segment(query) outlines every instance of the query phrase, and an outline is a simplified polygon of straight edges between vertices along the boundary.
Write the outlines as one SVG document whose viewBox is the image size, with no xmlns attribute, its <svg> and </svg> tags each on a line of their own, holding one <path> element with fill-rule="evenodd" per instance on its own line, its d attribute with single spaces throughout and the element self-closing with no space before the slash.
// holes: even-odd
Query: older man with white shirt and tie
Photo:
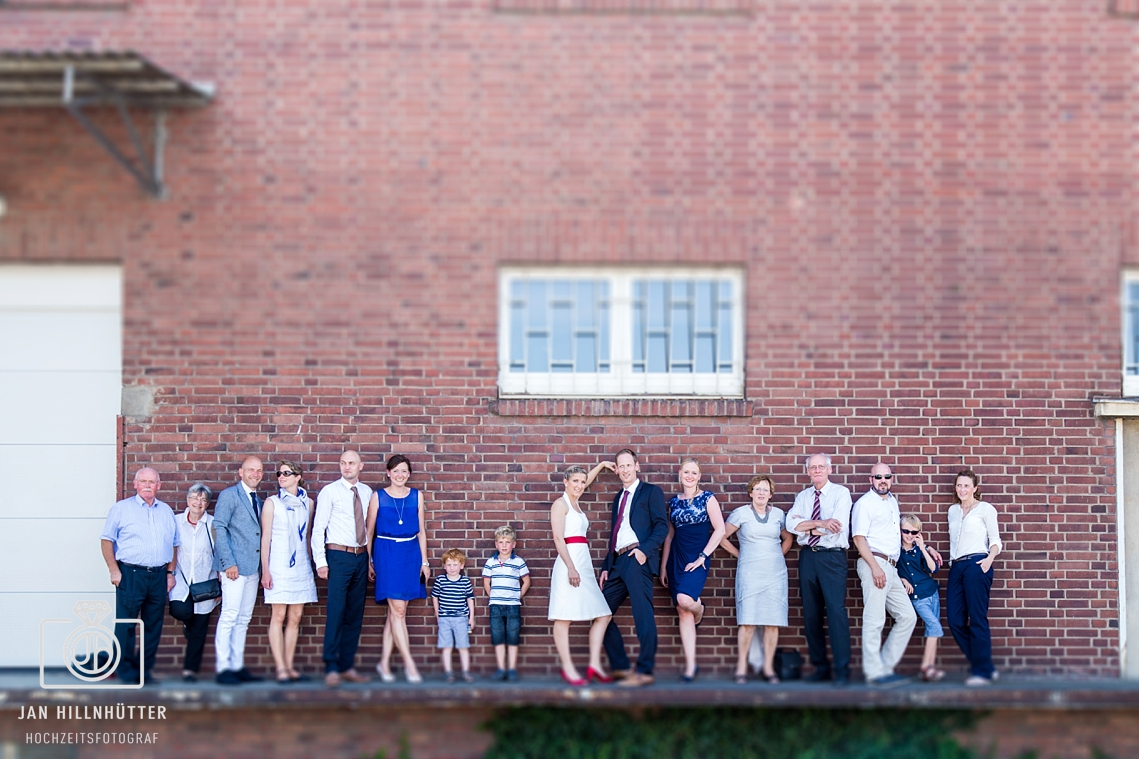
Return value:
<svg viewBox="0 0 1139 759">
<path fill-rule="evenodd" d="M 889 466 L 880 462 L 872 467 L 870 477 L 871 489 L 854 504 L 852 515 L 852 535 L 859 557 L 857 568 L 863 593 L 862 655 L 864 676 L 869 685 L 888 687 L 904 683 L 908 679 L 895 673 L 895 668 L 903 656 L 916 622 L 916 613 L 897 571 L 897 562 L 901 549 L 899 502 L 892 493 L 893 473 Z M 895 620 L 884 645 L 882 638 L 887 612 Z"/>
<path fill-rule="evenodd" d="M 808 457 L 805 467 L 813 485 L 798 494 L 786 519 L 786 529 L 796 535 L 799 546 L 799 580 L 804 609 L 805 635 L 814 672 L 805 679 L 809 681 L 824 681 L 832 678 L 836 687 L 848 684 L 851 653 L 849 622 L 845 606 L 847 570 L 848 528 L 852 502 L 849 489 L 829 481 L 833 469 L 830 457 L 822 452 Z M 833 674 L 826 653 L 826 639 L 823 632 L 824 610 L 834 659 Z"/>
<path fill-rule="evenodd" d="M 356 450 L 346 450 L 340 457 L 339 465 L 342 478 L 322 489 L 318 497 L 311 541 L 313 558 L 320 578 L 328 580 L 327 616 L 323 648 L 326 687 L 337 688 L 344 682 L 363 683 L 371 679 L 355 670 L 355 659 L 361 632 L 367 592 L 368 562 L 366 523 L 366 507 L 372 497 L 372 489 L 358 480 L 363 461 Z"/>
</svg>

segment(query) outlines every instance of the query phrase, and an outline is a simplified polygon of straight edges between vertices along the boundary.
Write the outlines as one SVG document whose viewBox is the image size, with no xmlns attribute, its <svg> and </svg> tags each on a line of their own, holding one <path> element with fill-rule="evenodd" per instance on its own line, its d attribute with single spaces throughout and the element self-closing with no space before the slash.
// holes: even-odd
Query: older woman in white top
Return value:
<svg viewBox="0 0 1139 759">
<path fill-rule="evenodd" d="M 175 575 L 175 584 L 169 594 L 171 615 L 182 622 L 186 643 L 182 679 L 187 682 L 196 682 L 198 678 L 211 614 L 218 604 L 218 598 L 193 603 L 189 602 L 189 584 L 210 580 L 213 576 L 214 549 L 213 518 L 206 512 L 212 493 L 204 483 L 196 483 L 187 490 L 186 508 L 175 517 L 181 540 Z"/>
<path fill-rule="evenodd" d="M 997 522 L 997 512 L 991 504 L 978 500 L 980 479 L 973 470 L 967 469 L 958 473 L 955 482 L 956 501 L 948 511 L 951 567 L 948 579 L 946 603 L 948 621 L 952 635 L 970 663 L 971 673 L 964 683 L 969 687 L 988 686 L 996 676 L 991 653 L 991 635 L 987 616 L 993 575 L 992 565 L 1002 548 Z"/>
</svg>

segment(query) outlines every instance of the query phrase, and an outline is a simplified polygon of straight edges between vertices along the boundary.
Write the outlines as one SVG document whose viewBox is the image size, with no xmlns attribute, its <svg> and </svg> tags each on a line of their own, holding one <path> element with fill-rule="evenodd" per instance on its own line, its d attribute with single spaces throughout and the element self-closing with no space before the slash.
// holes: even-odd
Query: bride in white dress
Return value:
<svg viewBox="0 0 1139 759">
<path fill-rule="evenodd" d="M 603 469 L 615 470 L 615 463 L 607 461 L 598 464 L 587 474 L 583 467 L 571 466 L 565 472 L 565 492 L 552 505 L 550 515 L 553 538 L 558 555 L 552 570 L 548 618 L 554 622 L 553 635 L 560 660 L 562 677 L 569 685 L 584 686 L 594 679 L 604 683 L 613 681 L 602 668 L 600 659 L 603 637 L 612 614 L 598 584 L 589 551 L 587 534 L 589 521 L 578 502 L 582 494 Z M 580 676 L 573 664 L 570 652 L 569 637 L 569 622 L 592 620 L 589 636 L 589 665 L 584 678 Z"/>
</svg>

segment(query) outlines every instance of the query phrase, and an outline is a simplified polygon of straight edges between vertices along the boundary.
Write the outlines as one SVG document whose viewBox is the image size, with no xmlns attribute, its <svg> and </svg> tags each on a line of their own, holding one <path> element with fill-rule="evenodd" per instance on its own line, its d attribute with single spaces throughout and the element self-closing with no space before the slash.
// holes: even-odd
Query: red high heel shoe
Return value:
<svg viewBox="0 0 1139 759">
<path fill-rule="evenodd" d="M 606 675 L 599 671 L 591 667 L 588 667 L 585 678 L 586 682 L 588 683 L 595 679 L 599 682 L 605 684 L 611 683 L 615 680 L 613 677 Z"/>
<path fill-rule="evenodd" d="M 587 680 L 582 678 L 574 679 L 569 678 L 562 669 L 561 674 L 562 678 L 568 685 L 576 687 L 581 687 L 587 685 Z"/>
</svg>

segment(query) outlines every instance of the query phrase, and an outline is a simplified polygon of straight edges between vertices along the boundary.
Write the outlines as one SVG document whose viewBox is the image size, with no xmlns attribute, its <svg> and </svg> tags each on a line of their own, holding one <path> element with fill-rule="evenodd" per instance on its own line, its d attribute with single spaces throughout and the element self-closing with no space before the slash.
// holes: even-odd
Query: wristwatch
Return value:
<svg viewBox="0 0 1139 759">
<path fill-rule="evenodd" d="M 704 558 L 702 559 L 708 560 L 709 556 L 705 553 L 702 550 L 699 554 L 699 557 Z"/>
</svg>

